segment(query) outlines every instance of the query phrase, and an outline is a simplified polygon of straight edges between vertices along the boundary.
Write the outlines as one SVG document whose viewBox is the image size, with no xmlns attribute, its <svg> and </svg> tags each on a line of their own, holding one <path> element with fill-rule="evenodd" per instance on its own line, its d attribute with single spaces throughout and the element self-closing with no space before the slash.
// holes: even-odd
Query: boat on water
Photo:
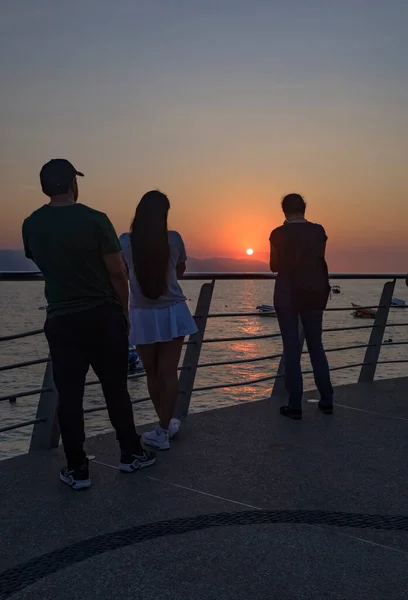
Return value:
<svg viewBox="0 0 408 600">
<path fill-rule="evenodd" d="M 256 309 L 260 316 L 269 317 L 277 317 L 276 312 L 274 306 L 265 304 L 257 305 Z"/>
<path fill-rule="evenodd" d="M 360 305 L 353 303 L 351 303 L 354 310 L 352 314 L 353 314 L 354 317 L 359 318 L 363 318 L 374 319 L 376 315 L 377 310 L 370 308 L 365 308 L 360 306 Z"/>
<path fill-rule="evenodd" d="M 331 290 L 332 294 L 339 294 L 341 293 L 341 289 L 340 286 L 336 285 L 335 285 L 333 286 L 332 286 Z"/>
<path fill-rule="evenodd" d="M 396 308 L 402 308 L 406 307 L 406 303 L 404 300 L 394 297 L 391 302 L 391 307 Z"/>
</svg>

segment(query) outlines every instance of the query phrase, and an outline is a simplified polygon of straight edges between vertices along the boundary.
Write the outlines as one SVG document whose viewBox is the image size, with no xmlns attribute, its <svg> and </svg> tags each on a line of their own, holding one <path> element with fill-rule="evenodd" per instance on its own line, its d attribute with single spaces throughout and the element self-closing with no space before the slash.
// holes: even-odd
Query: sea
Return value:
<svg viewBox="0 0 408 600">
<path fill-rule="evenodd" d="M 274 381 L 251 385 L 251 380 L 276 374 L 279 363 L 278 358 L 263 361 L 214 367 L 205 367 L 198 370 L 195 387 L 224 384 L 226 388 L 194 393 L 191 402 L 191 412 L 205 411 L 245 402 L 253 402 L 270 395 Z M 0 282 L 0 337 L 43 327 L 45 317 L 43 282 Z M 273 281 L 246 280 L 242 281 L 216 281 L 210 313 L 253 312 L 258 304 L 273 304 Z M 375 280 L 344 280 L 333 282 L 340 284 L 341 293 L 331 297 L 327 308 L 347 308 L 343 311 L 326 312 L 325 328 L 351 327 L 370 324 L 368 320 L 355 319 L 352 315 L 351 302 L 366 306 L 378 305 L 384 281 Z M 282 346 L 280 337 L 263 340 L 244 340 L 232 342 L 203 344 L 200 361 L 204 363 L 253 358 L 281 353 Z M 276 319 L 256 316 L 209 318 L 205 338 L 242 337 L 279 332 Z M 324 337 L 331 368 L 362 363 L 365 349 L 335 351 L 339 348 L 367 343 L 371 329 L 328 332 Z M 383 346 L 380 361 L 403 361 L 408 359 L 408 346 L 394 343 L 408 340 L 408 313 L 403 309 L 391 309 L 385 340 L 393 340 Z M 48 357 L 47 342 L 42 334 L 0 344 L 0 365 Z M 0 396 L 41 387 L 44 371 L 44 364 L 0 372 Z M 0 428 L 35 418 L 38 396 L 18 398 L 14 404 L 7 401 L 0 402 Z M 27 452 L 33 427 L 29 426 L 0 434 L 0 460 Z M 86 436 L 93 436 L 111 430 L 106 410 L 86 415 Z M 397 362 L 378 365 L 376 377 L 380 379 L 407 375 L 408 363 Z M 334 370 L 332 376 L 334 385 L 357 382 L 359 367 L 347 367 L 340 370 Z M 150 402 L 133 405 L 136 424 L 154 422 L 155 414 Z M 190 310 L 194 311 L 202 282 L 184 281 L 183 287 Z M 104 406 L 104 400 L 98 385 L 86 389 L 84 407 Z M 148 396 L 144 378 L 129 381 L 131 399 Z M 408 301 L 408 290 L 403 282 L 397 282 L 394 296 Z M 305 389 L 313 389 L 313 379 L 309 376 L 305 376 Z M 304 371 L 312 368 L 306 355 L 302 364 Z M 233 387 L 227 384 L 246 382 L 245 386 Z M 88 379 L 95 379 L 95 375 L 90 371 Z"/>
</svg>

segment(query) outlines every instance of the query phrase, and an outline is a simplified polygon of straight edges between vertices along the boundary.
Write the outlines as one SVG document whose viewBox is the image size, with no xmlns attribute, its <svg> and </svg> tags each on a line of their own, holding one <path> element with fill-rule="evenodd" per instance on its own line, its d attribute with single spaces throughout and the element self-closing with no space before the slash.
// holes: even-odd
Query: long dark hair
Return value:
<svg viewBox="0 0 408 600">
<path fill-rule="evenodd" d="M 137 207 L 130 234 L 134 270 L 143 295 L 152 300 L 156 300 L 167 291 L 167 275 L 169 256 L 169 248 L 167 219 L 170 206 L 167 196 L 159 191 L 148 191 L 141 199 Z"/>
</svg>

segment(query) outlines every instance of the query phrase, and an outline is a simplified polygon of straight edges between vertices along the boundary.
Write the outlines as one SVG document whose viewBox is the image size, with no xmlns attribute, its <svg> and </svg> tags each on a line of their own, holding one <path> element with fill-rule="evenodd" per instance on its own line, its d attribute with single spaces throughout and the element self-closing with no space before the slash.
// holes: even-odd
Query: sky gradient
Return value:
<svg viewBox="0 0 408 600">
<path fill-rule="evenodd" d="M 80 183 L 80 200 L 108 213 L 119 233 L 128 229 L 137 202 L 146 190 L 157 187 L 169 195 L 172 206 L 170 225 L 182 233 L 190 255 L 244 257 L 246 248 L 254 248 L 254 260 L 267 252 L 269 231 L 282 221 L 279 203 L 284 194 L 295 191 L 305 195 L 310 219 L 322 222 L 329 236 L 330 270 L 352 270 L 358 253 L 360 266 L 375 271 L 380 263 L 399 271 L 408 260 L 408 166 L 408 2 L 404 0 L 148 0 L 0 0 L 0 132 L 0 248 L 21 248 L 20 229 L 23 218 L 44 202 L 37 178 L 41 165 L 52 157 L 66 157 L 87 175 Z"/>
</svg>

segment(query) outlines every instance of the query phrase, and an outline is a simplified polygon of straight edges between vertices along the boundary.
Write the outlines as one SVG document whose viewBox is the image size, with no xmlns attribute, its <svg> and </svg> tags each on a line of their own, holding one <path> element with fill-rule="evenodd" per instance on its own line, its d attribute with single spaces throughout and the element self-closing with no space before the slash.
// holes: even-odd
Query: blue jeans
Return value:
<svg viewBox="0 0 408 600">
<path fill-rule="evenodd" d="M 285 378 L 286 386 L 289 396 L 289 406 L 296 409 L 301 408 L 303 392 L 303 382 L 301 368 L 301 347 L 299 337 L 299 317 L 302 324 L 313 370 L 315 383 L 320 395 L 320 399 L 323 404 L 333 404 L 333 390 L 331 382 L 328 363 L 322 342 L 323 311 L 315 310 L 299 311 L 289 306 L 283 307 L 275 306 L 283 341 L 283 350 L 285 366 Z"/>
</svg>

